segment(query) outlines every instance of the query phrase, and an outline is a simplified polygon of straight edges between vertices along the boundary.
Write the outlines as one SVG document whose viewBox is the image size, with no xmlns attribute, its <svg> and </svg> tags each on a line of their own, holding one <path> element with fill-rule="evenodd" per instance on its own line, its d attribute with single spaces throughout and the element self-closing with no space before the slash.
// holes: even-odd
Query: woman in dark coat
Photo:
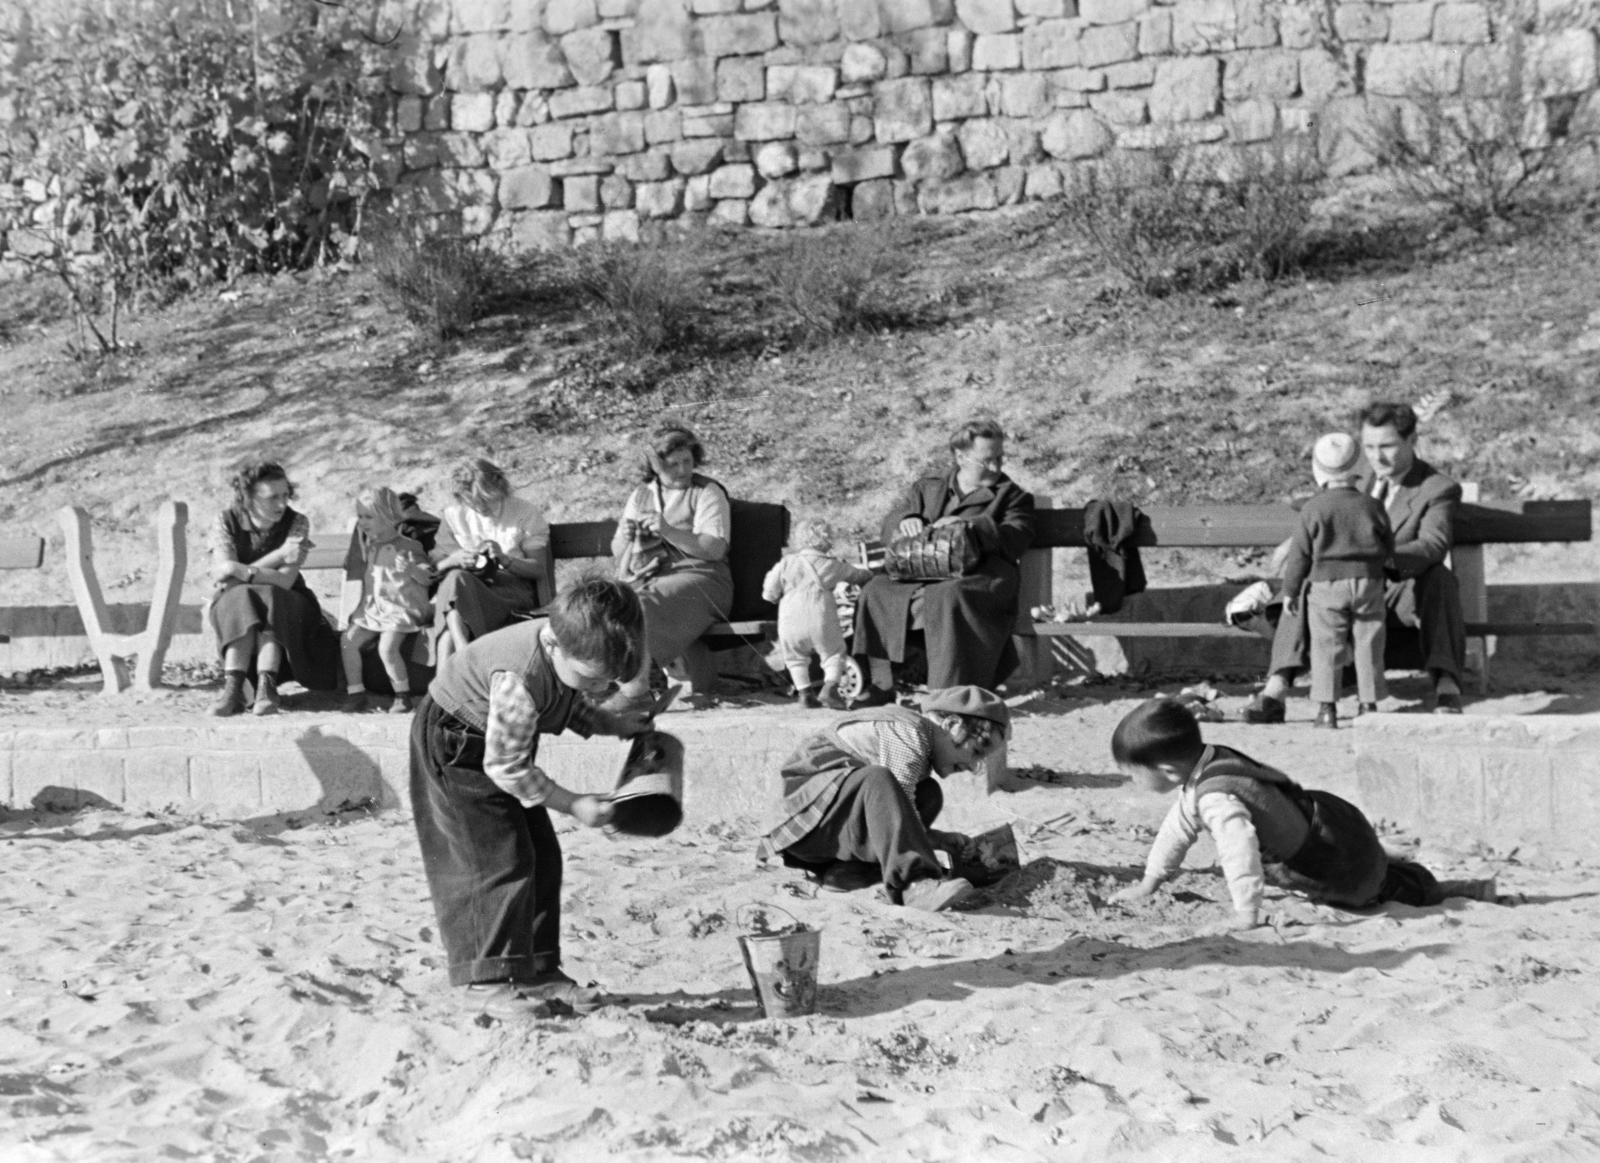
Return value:
<svg viewBox="0 0 1600 1163">
<path fill-rule="evenodd" d="M 319 602 L 299 572 L 311 547 L 309 520 L 288 505 L 295 492 L 281 465 L 266 461 L 244 463 L 233 478 L 234 505 L 219 514 L 209 533 L 210 575 L 217 587 L 207 613 L 221 650 L 225 689 L 211 710 L 218 716 L 231 716 L 244 710 L 244 683 L 253 679 L 255 686 L 254 713 L 260 716 L 279 712 L 277 683 L 291 679 L 312 690 L 336 690 L 340 674 L 339 637 L 323 616 Z"/>
<path fill-rule="evenodd" d="M 1019 562 L 1033 538 L 1034 498 L 1003 473 L 1005 432 L 995 420 L 974 418 L 961 425 L 950 438 L 953 465 L 947 473 L 917 480 L 883 522 L 884 542 L 954 522 L 965 522 L 983 557 L 965 577 L 935 582 L 899 581 L 880 575 L 864 586 L 857 613 L 853 653 L 869 659 L 872 683 L 856 705 L 880 705 L 893 701 L 893 663 L 903 661 L 910 630 L 924 631 L 930 689 L 969 685 L 995 689 L 1019 663 L 1012 641 L 1020 583 Z"/>
</svg>

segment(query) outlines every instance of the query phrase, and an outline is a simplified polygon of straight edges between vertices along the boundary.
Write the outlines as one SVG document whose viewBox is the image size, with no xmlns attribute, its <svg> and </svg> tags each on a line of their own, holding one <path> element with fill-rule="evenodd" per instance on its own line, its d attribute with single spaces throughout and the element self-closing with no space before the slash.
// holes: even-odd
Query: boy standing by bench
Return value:
<svg viewBox="0 0 1600 1163">
<path fill-rule="evenodd" d="M 1313 476 L 1322 490 L 1301 508 L 1300 525 L 1291 538 L 1284 576 L 1284 595 L 1291 616 L 1304 612 L 1309 627 L 1312 700 L 1318 704 L 1315 727 L 1335 729 L 1340 680 L 1339 653 L 1352 640 L 1361 714 L 1377 711 L 1377 701 L 1384 696 L 1384 662 L 1386 614 L 1384 564 L 1393 552 L 1394 539 L 1386 509 L 1374 498 L 1361 492 L 1357 483 L 1361 453 L 1354 440 L 1342 432 L 1323 435 L 1313 448 Z"/>
<path fill-rule="evenodd" d="M 480 637 L 446 659 L 416 711 L 410 738 L 411 799 L 422 855 L 452 984 L 462 987 L 468 1009 L 500 1019 L 547 1017 L 553 1004 L 582 1014 L 601 1004 L 598 992 L 580 987 L 560 970 L 559 930 L 562 853 L 547 810 L 554 807 L 592 828 L 609 823 L 613 807 L 606 797 L 575 794 L 553 782 L 534 762 L 539 736 L 545 732 L 628 736 L 644 731 L 648 719 L 641 712 L 606 712 L 585 699 L 638 672 L 644 655 L 644 616 L 638 597 L 620 582 L 595 579 L 572 585 L 556 598 L 546 619 L 525 621 Z"/>
</svg>

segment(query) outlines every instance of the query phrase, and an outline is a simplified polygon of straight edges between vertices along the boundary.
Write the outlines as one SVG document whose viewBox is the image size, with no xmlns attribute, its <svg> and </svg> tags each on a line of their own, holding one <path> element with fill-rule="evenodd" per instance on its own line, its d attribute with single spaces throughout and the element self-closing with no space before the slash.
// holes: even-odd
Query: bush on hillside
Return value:
<svg viewBox="0 0 1600 1163">
<path fill-rule="evenodd" d="M 456 236 L 427 236 L 390 220 L 366 231 L 361 254 L 379 281 L 392 294 L 408 320 L 415 325 L 428 342 L 436 344 L 462 336 L 483 313 L 494 283 L 499 263 L 473 241 Z"/>
<path fill-rule="evenodd" d="M 371 159 L 382 80 L 366 59 L 372 49 L 343 7 L 293 9 L 273 28 L 269 16 L 246 4 L 242 23 L 201 5 L 170 17 L 140 8 L 113 17 L 84 13 L 62 24 L 24 24 L 6 48 L 13 62 L 9 90 L 20 117 L 10 125 L 9 169 L 28 199 L 10 224 L 14 249 L 67 284 L 78 312 L 88 318 L 103 351 L 117 346 L 91 318 L 106 302 L 115 305 L 253 271 L 300 269 L 349 254 L 372 183 Z"/>
<path fill-rule="evenodd" d="M 794 234 L 770 257 L 764 274 L 772 293 L 791 327 L 807 338 L 818 338 L 856 331 L 902 326 L 915 319 L 918 313 L 916 305 L 908 302 L 901 281 L 908 267 L 892 235 L 883 230 L 843 225 L 824 232 Z"/>
<path fill-rule="evenodd" d="M 631 357 L 648 356 L 686 344 L 703 297 L 701 275 L 686 247 L 659 242 L 639 244 L 616 242 L 594 242 L 574 250 L 566 259 L 566 275 L 574 289 L 600 311 L 612 328 L 612 338 L 619 349 Z"/>
</svg>

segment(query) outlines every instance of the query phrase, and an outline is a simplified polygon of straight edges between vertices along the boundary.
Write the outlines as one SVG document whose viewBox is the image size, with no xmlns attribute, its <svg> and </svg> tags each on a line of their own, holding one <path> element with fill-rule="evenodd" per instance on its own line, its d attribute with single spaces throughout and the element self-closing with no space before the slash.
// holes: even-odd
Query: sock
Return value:
<svg viewBox="0 0 1600 1163">
<path fill-rule="evenodd" d="M 792 684 L 797 691 L 803 691 L 809 688 L 811 684 L 810 679 L 809 664 L 788 668 Z"/>
<path fill-rule="evenodd" d="M 393 693 L 398 697 L 403 697 L 411 694 L 408 681 L 401 683 L 392 683 Z"/>
<path fill-rule="evenodd" d="M 870 681 L 873 686 L 885 690 L 892 690 L 894 683 L 892 665 L 890 661 L 886 659 L 871 658 L 869 662 L 870 668 Z"/>
<path fill-rule="evenodd" d="M 1289 681 L 1285 676 L 1279 673 L 1270 674 L 1261 692 L 1262 697 L 1275 699 L 1282 701 L 1288 693 Z"/>
<path fill-rule="evenodd" d="M 365 693 L 364 681 L 347 685 L 347 694 L 354 694 Z"/>
</svg>

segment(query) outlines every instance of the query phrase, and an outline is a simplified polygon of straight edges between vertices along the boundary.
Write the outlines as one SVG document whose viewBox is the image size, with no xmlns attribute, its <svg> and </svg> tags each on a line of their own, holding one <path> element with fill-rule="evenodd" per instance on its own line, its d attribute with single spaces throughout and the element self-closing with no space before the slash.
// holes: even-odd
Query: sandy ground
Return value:
<svg viewBox="0 0 1600 1163">
<path fill-rule="evenodd" d="M 1600 866 L 1421 848 L 1442 876 L 1498 871 L 1503 900 L 1357 916 L 1275 897 L 1272 927 L 1233 937 L 1197 938 L 1195 930 L 1224 916 L 1225 887 L 1206 849 L 1157 901 L 1117 907 L 1104 898 L 1136 873 L 1165 804 L 1106 775 L 1105 734 L 1133 694 L 1109 689 L 1020 722 L 1017 753 L 1055 756 L 1045 785 L 1020 794 L 951 801 L 1016 822 L 1026 864 L 971 912 L 933 916 L 890 907 L 866 893 L 821 896 L 789 870 L 755 870 L 750 829 L 693 826 L 654 843 L 566 831 L 565 950 L 568 971 L 627 998 L 589 1017 L 512 1026 L 474 1022 L 443 983 L 442 958 L 409 819 L 398 813 L 231 821 L 94 811 L 71 816 L 13 812 L 0 819 L 5 938 L 0 944 L 0 1155 L 9 1160 L 406 1160 L 927 1159 L 931 1160 L 1248 1159 L 1546 1160 L 1600 1156 L 1600 959 L 1592 940 Z M 736 944 L 742 905 L 776 905 L 823 931 L 820 1014 L 777 1023 L 760 1017 Z M 1275 730 L 1220 727 L 1214 733 L 1331 787 L 1348 778 L 1348 749 L 1295 725 Z"/>
</svg>

